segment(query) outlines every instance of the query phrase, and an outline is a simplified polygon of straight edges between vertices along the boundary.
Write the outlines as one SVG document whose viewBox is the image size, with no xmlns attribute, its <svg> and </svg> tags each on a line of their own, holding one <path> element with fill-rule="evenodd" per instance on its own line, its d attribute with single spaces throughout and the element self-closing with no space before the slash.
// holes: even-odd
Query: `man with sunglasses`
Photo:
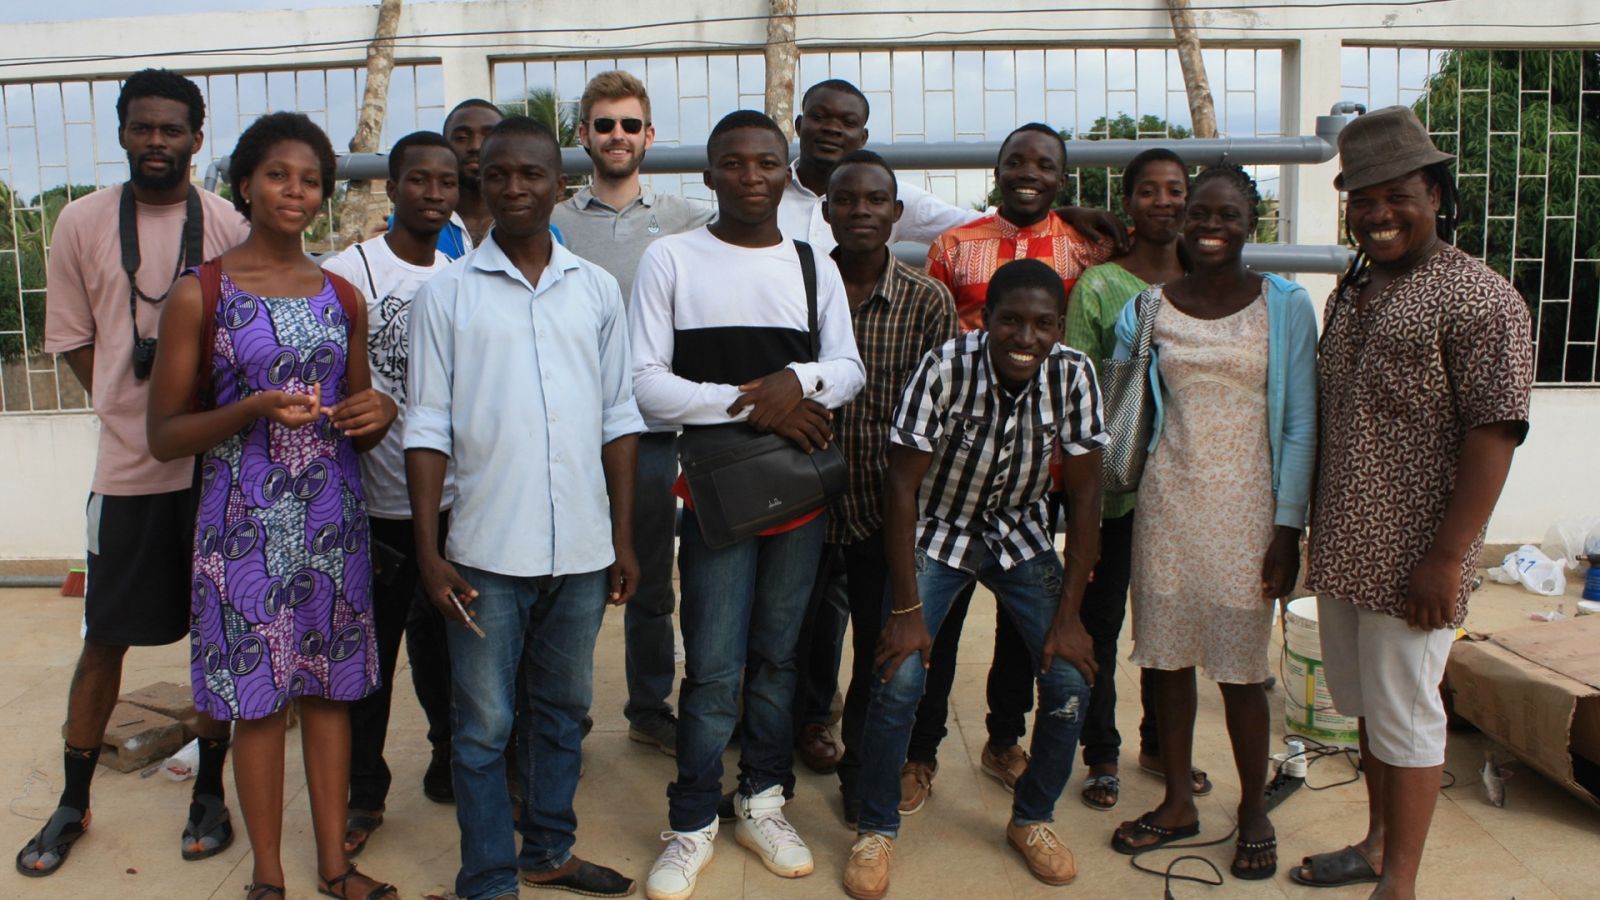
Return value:
<svg viewBox="0 0 1600 900">
<path fill-rule="evenodd" d="M 643 83 L 625 71 L 607 71 L 592 78 L 580 99 L 579 143 L 593 160 L 593 182 L 557 206 L 551 217 L 573 251 L 601 266 L 617 279 L 625 299 L 630 297 L 637 267 L 646 247 L 660 237 L 695 230 L 714 219 L 714 210 L 672 194 L 658 194 L 640 182 L 639 167 L 654 138 L 649 98 Z M 640 567 L 639 589 L 625 609 L 625 653 L 628 699 L 625 707 L 630 739 L 674 756 L 676 744 L 676 720 L 668 700 L 675 679 L 672 566 L 677 501 L 671 490 L 677 475 L 674 427 L 644 433 L 639 445 L 634 504 L 634 543 Z"/>
</svg>

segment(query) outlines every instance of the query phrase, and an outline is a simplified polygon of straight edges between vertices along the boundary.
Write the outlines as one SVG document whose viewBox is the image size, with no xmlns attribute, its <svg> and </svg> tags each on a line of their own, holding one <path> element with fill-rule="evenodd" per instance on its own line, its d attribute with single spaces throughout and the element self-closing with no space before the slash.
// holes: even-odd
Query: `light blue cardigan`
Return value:
<svg viewBox="0 0 1600 900">
<path fill-rule="evenodd" d="M 1268 419 L 1272 464 L 1272 486 L 1276 502 L 1275 524 L 1298 529 L 1305 526 L 1315 463 L 1317 418 L 1317 315 L 1306 289 L 1277 275 L 1267 274 L 1267 307 L 1269 322 Z M 1137 304 L 1130 302 L 1124 308 L 1116 323 L 1117 346 L 1113 358 L 1128 359 L 1137 327 Z M 1158 349 L 1152 346 L 1151 380 L 1156 410 L 1150 448 L 1154 452 L 1162 433 L 1163 415 Z"/>
</svg>

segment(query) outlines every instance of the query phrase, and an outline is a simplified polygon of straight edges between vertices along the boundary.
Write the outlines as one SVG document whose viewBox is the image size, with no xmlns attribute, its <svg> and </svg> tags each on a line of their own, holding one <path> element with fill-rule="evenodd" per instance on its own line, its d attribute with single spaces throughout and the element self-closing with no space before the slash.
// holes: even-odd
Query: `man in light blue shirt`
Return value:
<svg viewBox="0 0 1600 900">
<path fill-rule="evenodd" d="M 513 116 L 496 125 L 482 150 L 481 187 L 495 224 L 484 243 L 419 289 L 413 301 L 406 459 L 412 509 L 437 509 L 447 459 L 454 462 L 458 496 L 443 557 L 436 551 L 435 517 L 415 517 L 422 590 L 447 618 L 456 727 L 451 756 L 462 848 L 455 892 L 464 900 L 515 898 L 520 875 L 527 884 L 604 897 L 626 896 L 635 888 L 631 879 L 572 856 L 576 825 L 573 802 L 581 767 L 581 723 L 591 702 L 593 650 L 606 603 L 622 604 L 634 593 L 638 569 L 632 545 L 632 500 L 638 436 L 645 426 L 633 399 L 627 317 L 616 279 L 552 241 L 548 215 L 564 190 L 558 145 L 547 129 L 529 119 Z M 515 722 L 523 803 L 515 828 L 524 836 L 520 855 L 515 845 L 503 754 Z M 524 691 L 531 713 L 515 716 L 517 689 Z M 514 684 L 520 661 L 524 681 Z"/>
</svg>

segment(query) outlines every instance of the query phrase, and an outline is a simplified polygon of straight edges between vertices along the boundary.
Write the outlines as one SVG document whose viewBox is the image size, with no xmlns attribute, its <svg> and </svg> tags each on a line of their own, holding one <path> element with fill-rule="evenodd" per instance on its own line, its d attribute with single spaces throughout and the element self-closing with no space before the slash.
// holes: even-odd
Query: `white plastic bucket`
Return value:
<svg viewBox="0 0 1600 900">
<path fill-rule="evenodd" d="M 1324 675 L 1318 621 L 1317 601 L 1315 597 L 1302 597 L 1288 604 L 1286 619 L 1286 645 L 1283 657 L 1284 664 L 1285 720 L 1288 730 L 1327 744 L 1354 747 L 1358 745 L 1358 726 L 1356 718 L 1342 715 L 1333 706 Z"/>
</svg>

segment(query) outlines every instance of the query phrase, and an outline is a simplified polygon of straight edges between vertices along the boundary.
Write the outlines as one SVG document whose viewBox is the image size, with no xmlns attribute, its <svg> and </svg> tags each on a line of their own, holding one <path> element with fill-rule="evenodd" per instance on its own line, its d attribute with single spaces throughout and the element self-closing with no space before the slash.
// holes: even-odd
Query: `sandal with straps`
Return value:
<svg viewBox="0 0 1600 900">
<path fill-rule="evenodd" d="M 1254 841 L 1237 840 L 1235 857 L 1230 867 L 1231 874 L 1236 878 L 1247 880 L 1264 880 L 1272 877 L 1277 871 L 1277 860 L 1276 856 L 1277 840 L 1274 836 Z M 1241 866 L 1241 861 L 1271 852 L 1273 860 L 1265 866 L 1247 867 Z"/>
<path fill-rule="evenodd" d="M 16 870 L 24 876 L 36 878 L 48 876 L 57 871 L 65 862 L 74 843 L 87 832 L 91 816 L 87 810 L 81 812 L 70 807 L 58 806 L 44 826 L 16 855 Z"/>
<path fill-rule="evenodd" d="M 222 798 L 216 795 L 203 794 L 194 796 L 191 807 L 191 814 L 197 806 L 202 813 L 199 819 L 191 818 L 186 822 L 181 839 L 181 857 L 187 861 L 198 861 L 214 856 L 228 849 L 234 838 L 229 812 Z"/>
<path fill-rule="evenodd" d="M 346 886 L 349 880 L 360 875 L 356 866 L 351 864 L 343 874 L 330 879 L 325 879 L 319 876 L 318 892 L 325 896 L 334 897 L 340 900 L 351 900 Z M 377 900 L 388 896 L 399 897 L 399 891 L 393 884 L 379 883 L 361 899 L 363 900 Z"/>
<path fill-rule="evenodd" d="M 1114 833 L 1111 844 L 1114 851 L 1126 855 L 1136 855 L 1164 846 L 1173 842 L 1198 835 L 1200 831 L 1200 825 L 1198 821 L 1183 826 L 1167 827 L 1156 825 L 1152 819 L 1153 813 L 1145 813 L 1134 821 L 1125 823 Z M 1127 838 L 1143 834 L 1154 836 L 1156 840 L 1148 844 L 1136 845 L 1129 842 Z"/>
<path fill-rule="evenodd" d="M 284 886 L 278 885 L 250 883 L 245 886 L 245 900 L 267 900 L 274 895 L 280 898 L 286 898 L 286 891 Z"/>
<path fill-rule="evenodd" d="M 1109 811 L 1117 805 L 1120 791 L 1120 780 L 1117 774 L 1103 774 L 1086 777 L 1080 797 L 1083 803 L 1090 808 L 1101 811 Z M 1096 793 L 1109 797 L 1109 801 L 1103 801 L 1094 797 Z"/>
</svg>

